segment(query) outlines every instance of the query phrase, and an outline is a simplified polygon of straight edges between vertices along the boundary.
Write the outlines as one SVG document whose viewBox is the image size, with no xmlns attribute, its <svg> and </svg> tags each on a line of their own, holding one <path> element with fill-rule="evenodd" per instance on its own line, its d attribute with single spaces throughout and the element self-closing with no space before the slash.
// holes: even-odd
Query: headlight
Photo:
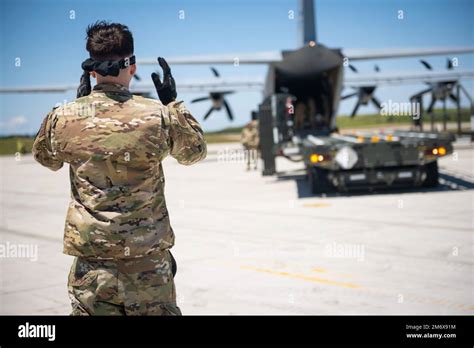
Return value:
<svg viewBox="0 0 474 348">
<path fill-rule="evenodd" d="M 335 157 L 336 162 L 344 169 L 350 169 L 357 163 L 358 157 L 358 156 L 355 150 L 354 151 L 351 147 L 345 146 L 344 145 L 337 153 Z"/>
<path fill-rule="evenodd" d="M 437 147 L 430 149 L 429 149 L 424 152 L 428 155 L 443 156 L 445 156 L 447 152 L 446 148 L 441 146 L 442 147 Z"/>
<path fill-rule="evenodd" d="M 324 161 L 326 159 L 323 155 L 317 154 L 311 154 L 310 159 L 311 163 L 316 164 L 316 163 Z"/>
</svg>

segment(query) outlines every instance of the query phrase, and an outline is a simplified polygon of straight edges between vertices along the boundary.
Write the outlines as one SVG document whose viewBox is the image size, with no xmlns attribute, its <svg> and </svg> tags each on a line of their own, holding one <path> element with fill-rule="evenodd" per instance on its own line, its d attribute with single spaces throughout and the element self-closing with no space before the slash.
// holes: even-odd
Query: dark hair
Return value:
<svg viewBox="0 0 474 348">
<path fill-rule="evenodd" d="M 99 60 L 110 60 L 118 58 L 124 58 L 133 54 L 134 48 L 133 36 L 127 26 L 117 23 L 111 23 L 104 21 L 99 21 L 87 27 L 87 41 L 86 48 L 92 58 Z"/>
</svg>

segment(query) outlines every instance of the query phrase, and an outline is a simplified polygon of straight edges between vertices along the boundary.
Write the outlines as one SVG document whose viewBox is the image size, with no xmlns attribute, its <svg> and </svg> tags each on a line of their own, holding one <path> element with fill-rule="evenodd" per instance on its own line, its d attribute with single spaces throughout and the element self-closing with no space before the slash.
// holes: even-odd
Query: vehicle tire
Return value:
<svg viewBox="0 0 474 348">
<path fill-rule="evenodd" d="M 437 161 L 435 161 L 425 165 L 424 168 L 426 175 L 427 175 L 425 181 L 423 182 L 423 186 L 426 187 L 434 187 L 438 185 L 439 174 L 438 171 L 438 165 Z"/>
<path fill-rule="evenodd" d="M 307 169 L 308 174 L 308 178 L 310 189 L 313 194 L 324 193 L 330 191 L 331 185 L 328 179 L 328 171 L 320 168 L 311 167 Z"/>
</svg>

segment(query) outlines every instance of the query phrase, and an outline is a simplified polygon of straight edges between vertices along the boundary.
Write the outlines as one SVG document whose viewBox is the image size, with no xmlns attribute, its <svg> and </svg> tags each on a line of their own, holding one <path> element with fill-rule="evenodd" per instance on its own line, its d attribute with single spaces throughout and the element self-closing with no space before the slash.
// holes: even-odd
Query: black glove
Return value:
<svg viewBox="0 0 474 348">
<path fill-rule="evenodd" d="M 84 71 L 80 79 L 80 84 L 77 90 L 77 98 L 78 98 L 89 95 L 91 92 L 91 87 L 90 74 L 88 71 Z"/>
<path fill-rule="evenodd" d="M 177 96 L 175 80 L 172 76 L 170 68 L 164 58 L 158 57 L 158 62 L 163 70 L 163 82 L 161 82 L 159 75 L 156 73 L 152 73 L 151 76 L 160 100 L 165 105 L 166 105 L 175 100 Z"/>
</svg>

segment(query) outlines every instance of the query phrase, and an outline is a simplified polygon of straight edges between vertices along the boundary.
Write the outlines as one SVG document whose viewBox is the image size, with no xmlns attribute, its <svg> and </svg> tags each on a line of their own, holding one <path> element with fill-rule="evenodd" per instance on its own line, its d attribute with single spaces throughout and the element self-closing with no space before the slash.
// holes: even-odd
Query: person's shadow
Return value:
<svg viewBox="0 0 474 348">
<path fill-rule="evenodd" d="M 458 191 L 474 189 L 474 182 L 468 181 L 454 174 L 444 172 L 440 168 L 439 179 L 439 185 L 435 187 L 427 187 L 383 188 L 367 188 L 340 192 L 335 188 L 327 193 L 317 194 L 313 194 L 310 189 L 306 174 L 303 170 L 298 170 L 281 173 L 277 173 L 276 178 L 277 181 L 281 181 L 294 180 L 296 184 L 298 194 L 298 198 L 319 197 L 345 197 L 371 195 L 410 193 L 421 192 L 426 193 L 446 191 Z"/>
</svg>

